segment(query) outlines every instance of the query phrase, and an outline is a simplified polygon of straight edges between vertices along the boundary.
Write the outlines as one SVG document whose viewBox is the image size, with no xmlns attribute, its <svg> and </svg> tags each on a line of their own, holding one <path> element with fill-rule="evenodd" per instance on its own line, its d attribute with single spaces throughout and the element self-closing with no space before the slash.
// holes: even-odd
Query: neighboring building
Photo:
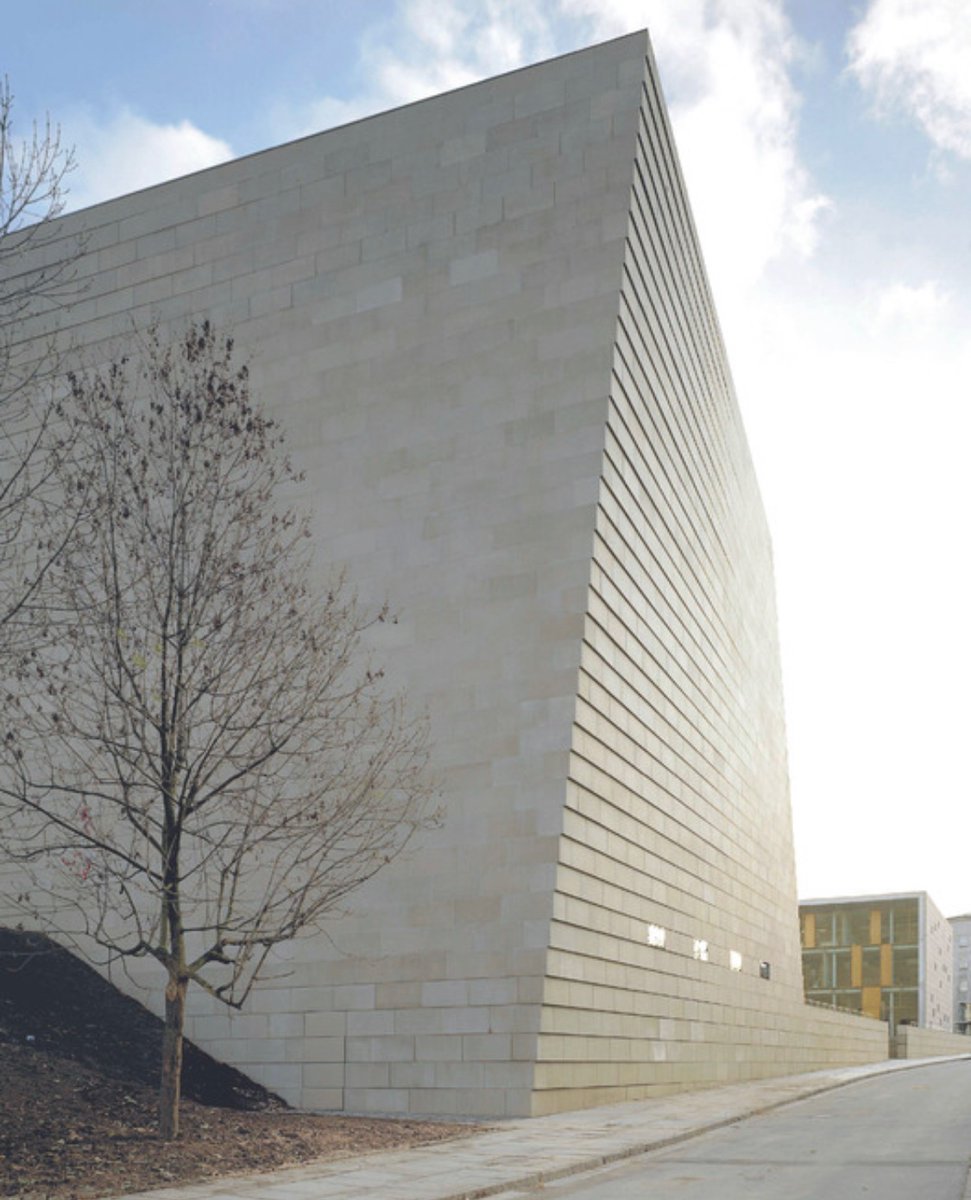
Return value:
<svg viewBox="0 0 971 1200">
<path fill-rule="evenodd" d="M 44 354 L 49 336 L 90 363 L 114 354 L 135 328 L 205 315 L 232 335 L 306 476 L 321 580 L 343 567 L 365 601 L 390 599 L 399 616 L 375 644 L 390 681 L 430 714 L 445 820 L 352 899 L 326 935 L 286 946 L 281 968 L 236 1015 L 201 993 L 191 997 L 190 1036 L 303 1107 L 425 1113 L 534 1114 L 887 1056 L 885 1026 L 804 1005 L 770 539 L 648 40 L 642 32 L 62 217 L 54 228 L 67 246 L 84 230 L 83 298 L 22 328 Z M 137 983 L 157 1002 L 156 968 L 146 963 Z"/>
<path fill-rule="evenodd" d="M 925 892 L 899 894 L 802 901 L 799 906 L 802 931 L 802 950 L 805 996 L 813 1002 L 886 1020 L 893 1031 L 898 1025 L 913 1025 L 936 1030 L 952 1030 L 952 959 L 951 928 Z"/>
<path fill-rule="evenodd" d="M 971 913 L 947 919 L 951 928 L 953 941 L 953 1027 L 956 1032 L 966 1034 L 971 1032 Z"/>
</svg>

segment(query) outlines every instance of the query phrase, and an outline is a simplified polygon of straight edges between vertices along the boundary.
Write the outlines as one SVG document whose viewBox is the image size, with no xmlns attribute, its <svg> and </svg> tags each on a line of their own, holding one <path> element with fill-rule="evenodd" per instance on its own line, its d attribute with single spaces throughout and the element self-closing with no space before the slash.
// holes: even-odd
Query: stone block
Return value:
<svg viewBox="0 0 971 1200">
<path fill-rule="evenodd" d="M 288 1012 L 271 1012 L 268 1017 L 268 1033 L 271 1038 L 285 1038 L 289 1041 L 303 1038 L 304 1032 L 304 1015 L 300 1013 Z"/>
<path fill-rule="evenodd" d="M 399 1035 L 394 1036 L 348 1037 L 345 1042 L 347 1062 L 405 1062 L 414 1060 L 415 1042 L 412 1037 Z"/>
<path fill-rule="evenodd" d="M 299 1039 L 293 1038 L 287 1042 L 287 1057 L 289 1061 L 332 1063 L 345 1061 L 345 1039 L 339 1036 L 329 1037 L 307 1036 Z"/>
<path fill-rule="evenodd" d="M 346 1111 L 354 1113 L 392 1114 L 409 1112 L 409 1093 L 407 1089 L 382 1088 L 345 1088 L 343 1095 L 343 1106 Z"/>
<path fill-rule="evenodd" d="M 333 1004 L 336 1009 L 351 1010 L 367 1010 L 375 1008 L 375 985 L 366 983 L 336 986 L 333 991 Z"/>
<path fill-rule="evenodd" d="M 323 1112 L 343 1109 L 345 1092 L 340 1088 L 302 1088 L 301 1093 L 301 1105 L 310 1111 Z"/>
<path fill-rule="evenodd" d="M 299 1068 L 302 1072 L 302 1083 L 305 1088 L 336 1089 L 344 1086 L 344 1063 L 322 1063 L 306 1062 Z"/>
<path fill-rule="evenodd" d="M 490 1061 L 509 1061 L 512 1057 L 512 1045 L 510 1035 L 490 1033 L 485 1035 L 467 1035 L 462 1038 L 462 1059 L 467 1062 Z"/>
<path fill-rule="evenodd" d="M 421 992 L 421 1002 L 424 1007 L 462 1006 L 467 1005 L 469 1001 L 469 983 L 464 980 L 445 980 L 441 981 L 431 981 L 422 985 Z"/>
</svg>

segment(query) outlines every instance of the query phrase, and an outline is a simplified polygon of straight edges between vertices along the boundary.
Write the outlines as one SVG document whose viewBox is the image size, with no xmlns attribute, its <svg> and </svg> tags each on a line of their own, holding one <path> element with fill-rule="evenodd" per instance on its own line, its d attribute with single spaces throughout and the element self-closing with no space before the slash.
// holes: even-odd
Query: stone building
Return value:
<svg viewBox="0 0 971 1200">
<path fill-rule="evenodd" d="M 966 1034 L 971 1032 L 971 914 L 963 914 L 948 919 L 952 934 L 953 948 L 953 965 L 952 969 L 953 989 L 952 997 L 953 1009 L 953 1027 L 955 1032 Z"/>
<path fill-rule="evenodd" d="M 400 617 L 375 646 L 393 681 L 429 710 L 446 815 L 442 826 L 355 896 L 329 937 L 292 943 L 280 977 L 267 981 L 238 1015 L 195 995 L 188 1034 L 304 1107 L 421 1113 L 534 1114 L 887 1056 L 883 1024 L 804 1005 L 769 535 L 647 36 L 642 32 L 169 182 L 60 219 L 64 245 L 84 230 L 83 295 L 67 311 L 26 324 L 24 334 L 107 359 L 134 328 L 204 315 L 235 336 L 258 393 L 283 425 L 308 482 L 320 572 L 344 566 L 365 600 L 390 598 Z M 135 981 L 154 1004 L 158 985 L 149 965 Z"/>
</svg>

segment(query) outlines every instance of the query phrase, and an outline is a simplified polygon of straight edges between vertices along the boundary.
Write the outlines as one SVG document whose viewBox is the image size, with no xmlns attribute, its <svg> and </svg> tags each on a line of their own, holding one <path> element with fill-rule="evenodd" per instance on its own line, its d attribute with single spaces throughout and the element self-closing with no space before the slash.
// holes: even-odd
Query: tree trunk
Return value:
<svg viewBox="0 0 971 1200">
<path fill-rule="evenodd" d="M 179 1113 L 183 1049 L 183 1033 L 185 1013 L 185 1003 L 188 980 L 180 977 L 170 977 L 165 993 L 165 1025 L 163 1041 L 161 1077 L 159 1100 L 159 1134 L 163 1141 L 171 1141 L 179 1136 Z"/>
</svg>

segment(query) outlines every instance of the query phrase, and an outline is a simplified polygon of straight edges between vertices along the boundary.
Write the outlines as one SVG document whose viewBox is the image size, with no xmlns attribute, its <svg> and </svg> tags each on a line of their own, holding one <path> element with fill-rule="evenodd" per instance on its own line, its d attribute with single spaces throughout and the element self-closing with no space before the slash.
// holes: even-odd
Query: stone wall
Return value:
<svg viewBox="0 0 971 1200">
<path fill-rule="evenodd" d="M 306 1108 L 511 1115 L 885 1056 L 873 1024 L 803 1008 L 769 538 L 645 34 L 637 34 L 127 196 L 60 220 L 63 246 L 86 236 L 76 303 L 23 325 L 41 353 L 48 337 L 89 364 L 127 347 L 134 329 L 206 316 L 234 336 L 260 396 L 284 428 L 307 485 L 321 585 L 344 568 L 366 603 L 390 600 L 398 616 L 373 641 L 390 681 L 431 717 L 444 823 L 350 900 L 324 936 L 290 944 L 241 1014 L 194 995 L 187 1030 L 196 1041 Z M 130 985 L 158 1008 L 160 974 L 142 965 Z"/>
<path fill-rule="evenodd" d="M 957 1034 L 941 1030 L 902 1025 L 898 1027 L 891 1043 L 891 1057 L 901 1059 L 922 1058 L 971 1054 L 971 1039 L 966 1035 Z"/>
</svg>

